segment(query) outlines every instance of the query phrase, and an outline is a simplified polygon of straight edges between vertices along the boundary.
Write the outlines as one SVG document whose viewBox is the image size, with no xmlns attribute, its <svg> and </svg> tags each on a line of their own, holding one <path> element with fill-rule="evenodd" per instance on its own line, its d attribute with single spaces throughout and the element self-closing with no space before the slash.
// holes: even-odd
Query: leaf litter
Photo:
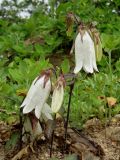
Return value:
<svg viewBox="0 0 120 160">
<path fill-rule="evenodd" d="M 105 129 L 104 125 L 98 119 L 94 118 L 86 122 L 82 131 L 80 131 L 76 129 L 68 128 L 68 134 L 66 144 L 66 149 L 65 151 L 64 144 L 65 144 L 64 139 L 64 124 L 63 120 L 59 119 L 57 120 L 56 127 L 54 135 L 53 150 L 52 157 L 51 159 L 49 155 L 50 151 L 50 141 L 42 135 L 42 136 L 32 143 L 27 144 L 23 144 L 21 150 L 20 148 L 20 144 L 18 140 L 14 138 L 14 144 L 8 149 L 6 146 L 10 140 L 12 136 L 16 133 L 19 133 L 19 123 L 17 124 L 8 125 L 4 122 L 0 122 L 0 160 L 9 160 L 7 159 L 15 160 L 19 159 L 26 160 L 36 160 L 54 160 L 61 159 L 65 160 L 69 159 L 78 160 L 76 159 L 85 160 L 119 160 L 120 158 L 120 116 L 114 116 L 108 126 Z"/>
</svg>

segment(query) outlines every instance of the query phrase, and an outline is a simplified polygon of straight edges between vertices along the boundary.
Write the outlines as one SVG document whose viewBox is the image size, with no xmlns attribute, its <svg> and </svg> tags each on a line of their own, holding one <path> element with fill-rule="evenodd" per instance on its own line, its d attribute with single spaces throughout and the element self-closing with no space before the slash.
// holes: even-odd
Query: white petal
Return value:
<svg viewBox="0 0 120 160">
<path fill-rule="evenodd" d="M 83 68 L 85 71 L 85 72 L 89 73 L 93 73 L 93 63 L 92 65 L 93 58 L 93 54 L 95 51 L 94 47 L 94 43 L 89 34 L 87 33 L 89 32 L 85 32 L 85 34 L 83 38 L 84 50 L 84 57 Z"/>
<path fill-rule="evenodd" d="M 35 116 L 39 119 L 40 118 L 43 105 L 40 104 L 40 106 L 36 106 L 35 109 Z"/>
<path fill-rule="evenodd" d="M 93 53 L 93 59 L 92 57 L 93 61 L 93 69 L 98 72 L 99 72 L 97 66 L 96 62 L 96 58 L 95 51 Z"/>
<path fill-rule="evenodd" d="M 42 108 L 44 105 L 49 96 L 51 88 L 51 84 L 50 79 L 49 79 L 46 84 L 45 87 L 46 88 L 40 87 L 40 88 L 38 92 L 37 91 L 36 96 L 38 93 L 38 96 L 36 98 L 36 103 L 37 101 L 35 109 L 35 114 L 38 119 L 40 118 Z"/>
<path fill-rule="evenodd" d="M 36 77 L 32 83 L 26 97 L 20 107 L 24 107 L 31 99 L 33 96 L 35 89 L 35 85 L 34 84 L 38 77 Z"/>
<path fill-rule="evenodd" d="M 54 90 L 52 98 L 52 101 L 51 108 L 54 113 L 57 113 L 59 110 L 62 104 L 64 95 L 64 90 L 63 86 L 60 86 L 58 89 L 57 86 Z"/>
<path fill-rule="evenodd" d="M 75 41 L 75 66 L 74 73 L 76 74 L 81 70 L 83 63 L 83 57 L 84 57 L 83 53 L 82 53 L 84 48 L 83 47 L 82 40 L 81 42 L 81 37 L 80 33 L 79 33 L 76 38 Z"/>
<path fill-rule="evenodd" d="M 34 86 L 35 88 L 34 92 L 30 100 L 29 99 L 29 103 L 24 107 L 23 112 L 24 114 L 27 113 L 31 112 L 35 107 L 35 114 L 38 119 L 39 119 L 41 112 L 41 110 L 48 97 L 50 93 L 51 88 L 51 84 L 50 79 L 48 80 L 45 86 L 45 88 L 43 87 L 44 85 L 44 79 L 45 77 L 44 76 L 42 77 L 38 80 L 37 81 Z"/>
<path fill-rule="evenodd" d="M 53 120 L 53 118 L 51 114 L 52 114 L 52 111 L 50 107 L 47 103 L 45 103 L 42 109 L 42 115 L 45 120 L 47 119 L 48 121 L 48 119 Z"/>
<path fill-rule="evenodd" d="M 29 104 L 25 106 L 23 110 L 23 114 L 26 114 L 32 111 L 35 107 L 33 104 L 32 106 L 29 102 Z"/>
</svg>

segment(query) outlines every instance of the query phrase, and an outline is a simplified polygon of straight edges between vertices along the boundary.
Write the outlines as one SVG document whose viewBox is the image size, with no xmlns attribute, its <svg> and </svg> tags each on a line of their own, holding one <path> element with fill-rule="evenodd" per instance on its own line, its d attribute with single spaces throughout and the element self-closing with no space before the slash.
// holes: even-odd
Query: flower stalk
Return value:
<svg viewBox="0 0 120 160">
<path fill-rule="evenodd" d="M 69 120 L 70 108 L 72 95 L 72 92 L 74 88 L 75 79 L 73 77 L 73 80 L 71 84 L 68 86 L 70 87 L 69 98 L 67 112 L 67 116 L 65 124 L 65 144 L 64 149 L 66 149 L 66 145 L 67 135 L 68 124 Z"/>
</svg>

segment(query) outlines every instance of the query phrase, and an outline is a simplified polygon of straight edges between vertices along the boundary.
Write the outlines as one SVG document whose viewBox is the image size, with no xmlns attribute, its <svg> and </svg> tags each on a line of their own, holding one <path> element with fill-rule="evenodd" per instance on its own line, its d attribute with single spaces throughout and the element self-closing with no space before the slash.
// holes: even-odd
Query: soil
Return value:
<svg viewBox="0 0 120 160">
<path fill-rule="evenodd" d="M 66 147 L 65 147 L 63 122 L 58 122 L 55 130 L 52 151 L 52 159 L 55 160 L 55 158 L 60 159 L 69 160 L 78 160 L 76 159 L 85 160 L 120 160 L 120 117 L 119 115 L 111 119 L 111 122 L 106 126 L 102 125 L 102 124 L 99 119 L 94 118 L 90 120 L 88 120 L 84 126 L 84 128 L 81 132 L 75 129 L 68 128 L 68 135 L 66 143 Z M 6 146 L 10 143 L 7 142 L 10 140 L 11 134 L 19 132 L 19 124 L 14 124 L 10 126 L 3 122 L 0 122 L 0 160 L 15 160 L 19 159 L 24 160 L 49 160 L 50 158 L 50 140 L 47 140 L 43 135 L 38 139 L 32 143 L 28 144 L 22 144 L 22 148 L 20 150 L 20 143 L 16 141 L 17 142 L 14 141 L 15 144 L 8 149 Z M 71 159 L 66 157 L 72 155 Z"/>
</svg>

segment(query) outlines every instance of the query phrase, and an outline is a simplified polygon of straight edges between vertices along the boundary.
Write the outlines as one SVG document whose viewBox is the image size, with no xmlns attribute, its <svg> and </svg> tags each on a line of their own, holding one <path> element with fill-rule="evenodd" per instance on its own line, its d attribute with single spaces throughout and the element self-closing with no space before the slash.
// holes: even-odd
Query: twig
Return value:
<svg viewBox="0 0 120 160">
<path fill-rule="evenodd" d="M 50 159 L 52 156 L 52 150 L 53 152 L 52 148 L 53 150 L 53 146 L 54 134 L 54 129 L 53 129 L 51 138 L 50 147 Z M 54 120 L 55 122 L 56 119 L 56 115 L 55 113 Z"/>
</svg>

